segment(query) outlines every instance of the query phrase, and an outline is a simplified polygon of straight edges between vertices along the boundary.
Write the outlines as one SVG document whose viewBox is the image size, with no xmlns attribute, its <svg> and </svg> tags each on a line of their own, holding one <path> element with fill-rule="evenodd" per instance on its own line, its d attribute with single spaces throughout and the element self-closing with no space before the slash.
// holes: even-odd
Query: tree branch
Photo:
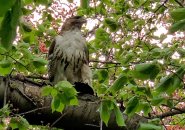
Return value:
<svg viewBox="0 0 185 130">
<path fill-rule="evenodd" d="M 184 7 L 184 5 L 180 2 L 177 0 L 174 1 L 177 3 L 182 7 Z"/>
<path fill-rule="evenodd" d="M 158 118 L 162 119 L 167 117 L 172 116 L 179 114 L 185 113 L 185 107 L 181 108 L 173 108 L 175 109 L 164 113 L 162 113 L 162 114 L 151 117 L 153 119 L 154 118 Z"/>
<path fill-rule="evenodd" d="M 50 127 L 55 127 L 67 129 L 78 129 L 99 130 L 100 128 L 100 115 L 97 111 L 100 106 L 100 99 L 97 97 L 92 95 L 86 94 L 79 94 L 78 97 L 79 105 L 77 106 L 67 106 L 63 112 L 63 113 L 56 112 L 52 112 L 51 107 L 50 107 L 52 99 L 50 96 L 46 97 L 42 97 L 41 94 L 41 87 L 34 83 L 30 82 L 25 82 L 25 80 L 21 80 L 14 78 L 12 79 L 10 76 L 10 83 L 8 87 L 7 94 L 7 100 L 12 104 L 14 109 L 18 110 L 19 114 L 14 114 L 15 116 L 20 115 L 24 115 L 24 119 L 25 117 L 29 123 L 33 125 L 46 125 L 51 124 Z M 108 127 L 103 124 L 103 130 L 130 130 L 137 129 L 139 125 L 139 122 L 147 122 L 146 118 L 142 117 L 138 115 L 134 115 L 132 118 L 128 118 L 127 115 L 123 114 L 124 120 L 125 118 L 126 127 L 118 127 L 117 123 L 116 122 L 116 118 L 114 114 L 112 114 L 109 122 Z M 5 85 L 4 78 L 6 77 L 0 77 L 0 103 L 2 107 L 3 105 L 2 101 L 3 103 L 5 89 Z M 30 99 L 32 100 L 27 100 Z"/>
<path fill-rule="evenodd" d="M 105 64 L 117 64 L 115 65 L 120 64 L 122 63 L 117 62 L 112 62 L 102 61 L 94 60 L 90 60 L 90 62 L 95 62 Z"/>
</svg>

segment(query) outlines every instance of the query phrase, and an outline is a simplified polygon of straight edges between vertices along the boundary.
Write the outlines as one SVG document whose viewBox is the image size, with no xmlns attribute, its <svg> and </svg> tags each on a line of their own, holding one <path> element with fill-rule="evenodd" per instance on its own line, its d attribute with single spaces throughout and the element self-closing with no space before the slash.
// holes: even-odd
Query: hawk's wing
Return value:
<svg viewBox="0 0 185 130">
<path fill-rule="evenodd" d="M 49 80 L 52 82 L 54 80 L 54 76 L 57 68 L 57 64 L 58 60 L 56 59 L 58 59 L 54 54 L 56 42 L 56 40 L 54 39 L 49 49 L 48 56 L 48 62 L 49 60 L 48 67 L 48 72 Z"/>
</svg>

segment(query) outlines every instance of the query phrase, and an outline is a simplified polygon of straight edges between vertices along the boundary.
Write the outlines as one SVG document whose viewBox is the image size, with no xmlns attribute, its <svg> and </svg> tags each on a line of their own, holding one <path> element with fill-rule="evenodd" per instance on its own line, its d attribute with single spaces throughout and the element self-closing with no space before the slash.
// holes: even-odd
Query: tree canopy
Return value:
<svg viewBox="0 0 185 130">
<path fill-rule="evenodd" d="M 129 0 L 83 0 L 79 1 L 71 0 L 66 1 L 50 0 L 8 0 L 0 0 L 0 76 L 6 76 L 21 74 L 29 78 L 34 79 L 34 82 L 43 80 L 47 80 L 47 57 L 48 49 L 54 37 L 59 34 L 62 25 L 66 18 L 75 15 L 84 16 L 88 21 L 82 30 L 86 38 L 90 56 L 90 66 L 93 72 L 93 89 L 97 96 L 101 99 L 101 103 L 99 107 L 100 116 L 103 122 L 107 125 L 112 111 L 116 116 L 117 125 L 121 126 L 125 125 L 121 109 L 131 118 L 136 113 L 148 119 L 149 123 L 140 123 L 140 130 L 149 129 L 161 130 L 170 125 L 175 125 L 182 126 L 185 124 L 184 117 L 185 108 L 184 101 L 185 96 L 184 92 L 185 56 L 184 31 L 185 27 L 185 4 L 184 0 Z M 62 111 L 66 105 L 78 105 L 76 90 L 67 82 L 58 83 L 54 88 L 50 86 L 45 87 L 43 91 L 43 95 L 53 95 L 52 108 L 53 111 Z M 73 100 L 67 97 L 65 102 L 61 102 L 56 95 L 63 85 L 68 89 L 62 90 L 64 92 L 66 91 L 71 94 Z M 1 110 L 0 116 L 5 117 L 10 114 L 6 105 Z M 3 123 L 0 127 L 4 127 Z"/>
</svg>

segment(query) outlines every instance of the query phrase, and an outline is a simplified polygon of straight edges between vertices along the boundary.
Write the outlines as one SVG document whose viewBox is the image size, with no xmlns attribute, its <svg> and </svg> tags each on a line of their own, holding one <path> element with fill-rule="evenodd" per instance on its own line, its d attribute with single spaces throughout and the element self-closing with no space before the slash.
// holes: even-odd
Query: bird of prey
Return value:
<svg viewBox="0 0 185 130">
<path fill-rule="evenodd" d="M 48 73 L 50 81 L 54 84 L 55 84 L 60 81 L 66 80 L 73 84 L 76 82 L 86 83 L 90 86 L 92 86 L 92 73 L 90 68 L 88 64 L 89 64 L 89 58 L 88 49 L 86 45 L 86 41 L 82 34 L 81 29 L 82 26 L 86 21 L 87 20 L 80 16 L 72 16 L 65 21 L 62 27 L 62 29 L 60 35 L 56 36 L 49 49 L 48 58 L 49 62 L 48 67 Z"/>
</svg>

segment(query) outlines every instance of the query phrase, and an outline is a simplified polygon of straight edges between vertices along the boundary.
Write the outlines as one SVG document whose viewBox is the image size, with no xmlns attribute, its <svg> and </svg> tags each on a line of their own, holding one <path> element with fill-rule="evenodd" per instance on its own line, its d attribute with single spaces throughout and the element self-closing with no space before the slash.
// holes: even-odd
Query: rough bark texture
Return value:
<svg viewBox="0 0 185 130">
<path fill-rule="evenodd" d="M 18 108 L 19 110 L 18 112 L 26 118 L 30 124 L 45 125 L 49 124 L 49 125 L 54 127 L 63 128 L 66 130 L 75 130 L 79 129 L 98 130 L 100 129 L 100 118 L 98 110 L 100 104 L 100 100 L 96 97 L 92 95 L 86 94 L 82 94 L 78 96 L 79 102 L 79 106 L 74 106 L 66 107 L 66 109 L 61 113 L 56 112 L 52 113 L 50 106 L 51 102 L 51 97 L 41 97 L 41 90 L 42 84 L 35 84 L 27 81 L 21 78 L 13 77 L 15 78 L 8 78 L 0 77 L 0 103 L 1 107 L 2 107 L 4 100 L 4 96 L 6 100 L 7 103 L 8 101 L 13 104 L 13 108 Z M 123 115 L 126 121 L 126 127 L 121 127 L 123 128 L 118 127 L 115 120 L 115 116 L 112 114 L 108 127 L 107 128 L 104 124 L 103 126 L 103 130 L 136 130 L 138 127 L 139 122 L 146 122 L 146 119 L 138 115 L 136 115 L 130 119 L 124 114 Z"/>
</svg>

